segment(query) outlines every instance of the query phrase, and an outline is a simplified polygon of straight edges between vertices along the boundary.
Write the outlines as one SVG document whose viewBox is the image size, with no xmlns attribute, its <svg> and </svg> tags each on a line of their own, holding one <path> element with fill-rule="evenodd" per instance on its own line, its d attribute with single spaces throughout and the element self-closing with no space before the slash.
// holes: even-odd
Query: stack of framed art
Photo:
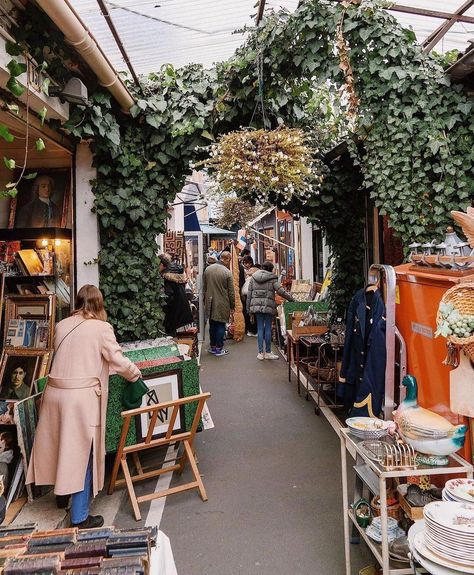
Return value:
<svg viewBox="0 0 474 575">
<path fill-rule="evenodd" d="M 5 297 L 3 347 L 0 362 L 0 479 L 3 484 L 8 505 L 22 493 L 24 485 L 24 470 L 22 458 L 25 450 L 23 435 L 17 427 L 15 419 L 19 406 L 36 393 L 35 382 L 48 373 L 52 356 L 52 346 L 56 306 L 55 295 L 21 295 Z"/>
</svg>

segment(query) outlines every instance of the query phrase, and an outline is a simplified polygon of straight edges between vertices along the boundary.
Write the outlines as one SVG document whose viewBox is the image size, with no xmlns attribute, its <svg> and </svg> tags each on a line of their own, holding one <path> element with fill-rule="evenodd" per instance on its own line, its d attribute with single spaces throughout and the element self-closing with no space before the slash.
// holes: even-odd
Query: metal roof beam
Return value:
<svg viewBox="0 0 474 575">
<path fill-rule="evenodd" d="M 395 3 L 384 9 L 389 11 L 393 11 L 416 15 L 420 16 L 424 16 L 441 19 L 445 20 L 453 17 L 453 13 L 409 6 L 406 6 L 402 4 Z M 458 22 L 474 24 L 474 16 L 458 15 L 456 21 Z M 332 0 L 340 3 L 344 0 Z"/>
<path fill-rule="evenodd" d="M 458 22 L 460 17 L 470 8 L 474 5 L 474 0 L 468 0 L 440 26 L 429 35 L 422 44 L 423 48 L 423 52 L 428 53 L 432 50 L 451 28 Z"/>
<path fill-rule="evenodd" d="M 99 6 L 102 14 L 112 34 L 125 62 L 132 76 L 137 87 L 142 91 L 141 85 L 138 77 L 129 58 L 127 53 L 112 19 L 104 0 L 96 0 Z"/>
<path fill-rule="evenodd" d="M 259 0 L 258 11 L 256 19 L 256 25 L 258 26 L 261 21 L 263 18 L 265 8 L 266 0 Z"/>
</svg>

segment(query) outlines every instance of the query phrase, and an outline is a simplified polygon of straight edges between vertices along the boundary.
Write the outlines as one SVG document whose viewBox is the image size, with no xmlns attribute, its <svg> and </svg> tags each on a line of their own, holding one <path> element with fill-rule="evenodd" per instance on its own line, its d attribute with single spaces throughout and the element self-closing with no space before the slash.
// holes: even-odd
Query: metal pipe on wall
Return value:
<svg viewBox="0 0 474 575">
<path fill-rule="evenodd" d="M 84 59 L 97 77 L 101 85 L 109 91 L 124 110 L 128 111 L 134 104 L 134 100 L 124 84 L 111 64 L 99 47 L 96 41 L 67 0 L 37 0 L 38 4 L 64 34 L 66 39 Z"/>
</svg>

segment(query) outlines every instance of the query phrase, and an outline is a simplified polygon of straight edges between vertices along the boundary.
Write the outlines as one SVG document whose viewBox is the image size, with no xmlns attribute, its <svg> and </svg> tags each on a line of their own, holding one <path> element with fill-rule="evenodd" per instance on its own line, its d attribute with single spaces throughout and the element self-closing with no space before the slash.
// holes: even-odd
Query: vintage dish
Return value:
<svg viewBox="0 0 474 575">
<path fill-rule="evenodd" d="M 366 530 L 366 534 L 372 539 L 380 544 L 382 541 L 382 534 L 378 530 L 370 528 L 373 526 L 369 525 Z M 406 533 L 400 528 L 398 527 L 394 530 L 387 532 L 387 537 L 389 543 L 398 538 L 402 537 Z"/>
<path fill-rule="evenodd" d="M 445 487 L 445 491 L 453 501 L 458 501 L 472 503 L 474 504 L 474 479 L 464 478 L 456 478 L 450 480 L 446 482 Z"/>
<path fill-rule="evenodd" d="M 349 428 L 350 432 L 360 438 L 367 439 L 378 439 L 386 435 L 390 423 L 380 419 L 367 417 L 353 417 L 346 420 L 346 424 Z"/>
<path fill-rule="evenodd" d="M 407 394 L 397 410 L 392 414 L 397 424 L 399 432 L 402 439 L 420 453 L 438 456 L 446 456 L 456 452 L 463 447 L 467 428 L 466 424 L 455 426 L 443 417 L 418 405 L 417 396 L 417 383 L 414 376 L 408 375 L 403 378 L 402 384 L 407 388 Z"/>
<path fill-rule="evenodd" d="M 457 535 L 464 535 L 474 543 L 474 505 L 458 502 L 434 502 L 425 506 L 424 511 L 424 515 L 425 521 L 429 524 L 434 524 L 449 531 L 453 531 Z"/>
<path fill-rule="evenodd" d="M 441 565 L 458 572 L 470 575 L 474 575 L 474 562 L 472 565 L 464 563 L 459 563 L 451 560 L 434 552 L 426 545 L 424 531 L 418 533 L 414 536 L 413 543 L 414 547 L 418 553 L 436 565 Z"/>
<path fill-rule="evenodd" d="M 361 498 L 352 506 L 357 523 L 363 528 L 367 528 L 371 521 L 372 517 L 372 511 L 369 502 L 365 499 Z"/>
</svg>

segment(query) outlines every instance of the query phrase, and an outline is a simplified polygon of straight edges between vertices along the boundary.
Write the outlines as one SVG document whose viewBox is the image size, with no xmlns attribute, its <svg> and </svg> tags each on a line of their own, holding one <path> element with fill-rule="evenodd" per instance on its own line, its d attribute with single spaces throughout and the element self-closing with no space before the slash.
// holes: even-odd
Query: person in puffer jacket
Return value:
<svg viewBox="0 0 474 575">
<path fill-rule="evenodd" d="M 272 261 L 265 261 L 262 265 L 262 269 L 257 271 L 253 274 L 248 288 L 247 303 L 247 310 L 249 314 L 254 314 L 256 318 L 257 328 L 257 336 L 258 350 L 257 359 L 262 360 L 267 359 L 274 360 L 278 359 L 278 355 L 271 352 L 271 337 L 272 323 L 276 308 L 275 295 L 277 293 L 282 297 L 290 301 L 294 301 L 294 299 L 280 284 L 277 277 L 273 272 L 274 267 Z"/>
</svg>

